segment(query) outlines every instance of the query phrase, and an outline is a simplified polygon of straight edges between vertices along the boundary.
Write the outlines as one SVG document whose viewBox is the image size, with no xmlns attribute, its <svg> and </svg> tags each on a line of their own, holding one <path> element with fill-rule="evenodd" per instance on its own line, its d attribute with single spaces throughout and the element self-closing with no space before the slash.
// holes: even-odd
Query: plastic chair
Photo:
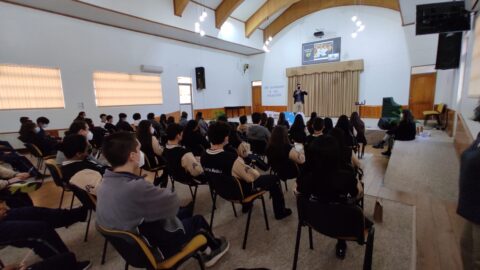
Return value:
<svg viewBox="0 0 480 270">
<path fill-rule="evenodd" d="M 57 165 L 55 160 L 54 159 L 50 159 L 45 161 L 45 165 L 48 169 L 53 179 L 55 184 L 62 189 L 62 192 L 58 208 L 60 209 L 63 203 L 64 193 L 67 192 L 73 192 L 70 185 L 63 180 L 63 176 L 59 165 Z M 72 196 L 71 204 L 70 205 L 70 209 L 72 209 L 75 196 Z"/>
</svg>

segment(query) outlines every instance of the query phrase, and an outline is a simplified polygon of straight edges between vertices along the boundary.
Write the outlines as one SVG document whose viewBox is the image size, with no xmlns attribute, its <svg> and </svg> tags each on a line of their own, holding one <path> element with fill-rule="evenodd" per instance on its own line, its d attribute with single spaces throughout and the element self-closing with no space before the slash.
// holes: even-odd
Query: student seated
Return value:
<svg viewBox="0 0 480 270">
<path fill-rule="evenodd" d="M 366 137 L 365 134 L 365 123 L 362 121 L 358 112 L 354 112 L 351 114 L 350 121 L 350 128 L 353 135 L 355 130 L 356 134 L 355 138 L 357 142 L 366 145 L 367 143 Z"/>
<path fill-rule="evenodd" d="M 300 165 L 305 162 L 305 156 L 303 150 L 303 144 L 301 149 L 297 149 L 293 146 L 291 144 L 288 137 L 288 133 L 287 129 L 283 126 L 278 126 L 273 129 L 271 137 L 266 150 L 268 161 L 274 171 L 284 180 L 295 178 L 298 176 L 299 170 L 297 164 Z"/>
<path fill-rule="evenodd" d="M 179 122 L 180 126 L 185 127 L 187 125 L 188 119 L 187 120 L 188 116 L 188 113 L 184 111 L 182 111 L 180 120 Z"/>
<path fill-rule="evenodd" d="M 323 135 L 324 124 L 324 120 L 320 117 L 316 117 L 312 124 L 313 133 L 309 134 L 307 137 L 305 145 L 307 146 L 315 139 Z"/>
<path fill-rule="evenodd" d="M 273 117 L 268 117 L 266 122 L 265 127 L 269 130 L 270 134 L 272 132 L 275 125 L 275 122 Z"/>
<path fill-rule="evenodd" d="M 252 121 L 253 123 L 252 125 L 248 127 L 247 136 L 248 140 L 264 141 L 266 143 L 269 139 L 271 134 L 269 130 L 260 124 L 261 120 L 261 114 L 259 113 L 253 113 L 251 117 L 252 117 Z"/>
<path fill-rule="evenodd" d="M 165 148 L 163 154 L 167 162 L 167 166 L 169 174 L 175 179 L 187 181 L 195 179 L 201 182 L 207 181 L 203 175 L 203 169 L 202 167 L 195 157 L 192 152 L 186 149 L 180 145 L 183 135 L 182 127 L 178 124 L 174 123 L 175 124 L 170 124 L 167 128 L 167 143 Z"/>
<path fill-rule="evenodd" d="M 138 126 L 141 120 L 141 114 L 139 113 L 134 113 L 132 116 L 133 120 L 134 120 L 132 124 L 133 129 L 134 129 L 135 131 Z"/>
<path fill-rule="evenodd" d="M 328 117 L 325 117 L 324 120 L 324 129 L 322 133 L 325 135 L 329 134 L 332 129 L 334 128 L 332 119 Z"/>
<path fill-rule="evenodd" d="M 144 155 L 141 151 L 141 145 L 133 133 L 119 132 L 106 137 L 103 148 L 104 154 L 114 170 L 107 170 L 97 192 L 97 221 L 100 225 L 111 229 L 124 230 L 142 234 L 152 246 L 158 247 L 165 260 L 181 250 L 196 234 L 201 233 L 206 236 L 208 248 L 205 252 L 205 266 L 211 266 L 226 253 L 230 243 L 223 238 L 215 238 L 209 230 L 209 226 L 203 217 L 199 215 L 192 216 L 191 208 L 179 208 L 179 197 L 169 189 L 155 187 L 138 174 L 140 168 L 143 164 Z"/>
<path fill-rule="evenodd" d="M 5 141 L 0 141 L 0 161 L 8 164 L 15 170 L 19 172 L 27 172 L 31 175 L 37 178 L 42 178 L 43 176 L 34 166 L 29 159 L 24 156 L 19 154 L 10 144 L 9 142 Z"/>
<path fill-rule="evenodd" d="M 279 118 L 277 122 L 277 127 L 278 125 L 285 126 L 287 129 L 287 131 L 290 127 L 289 122 L 287 121 L 284 113 L 282 111 L 279 115 Z"/>
<path fill-rule="evenodd" d="M 45 130 L 48 126 L 50 122 L 48 118 L 41 116 L 36 119 L 37 127 L 39 127 L 40 131 L 37 134 L 40 136 L 42 136 L 50 140 L 57 141 L 61 139 L 59 138 L 53 137 L 48 134 Z"/>
<path fill-rule="evenodd" d="M 393 145 L 395 140 L 402 141 L 408 141 L 415 140 L 416 134 L 416 125 L 412 114 L 410 110 L 402 110 L 402 117 L 398 125 L 391 130 L 387 131 L 387 133 L 389 136 L 387 140 L 388 144 L 388 148 L 386 152 L 382 152 L 383 155 L 390 156 Z"/>
<path fill-rule="evenodd" d="M 312 198 L 318 202 L 329 203 L 337 203 L 354 204 L 358 198 L 363 195 L 363 189 L 361 184 L 357 179 L 353 171 L 341 169 L 341 150 L 335 138 L 327 135 L 319 137 L 312 142 L 307 149 L 306 154 L 306 162 L 303 173 L 297 179 L 297 192 L 301 193 Z M 336 256 L 341 259 L 345 258 L 347 246 L 345 240 L 338 240 L 336 247 Z M 367 219 L 365 219 L 367 229 L 372 223 Z"/>
<path fill-rule="evenodd" d="M 71 135 L 82 135 L 87 141 L 91 141 L 93 138 L 93 134 L 90 130 L 88 124 L 83 120 L 77 120 L 72 123 L 69 128 L 65 133 L 66 136 Z M 60 149 L 57 153 L 56 158 L 56 163 L 60 165 L 62 165 L 65 160 L 67 159 L 62 151 L 63 144 L 63 142 L 61 147 L 60 145 Z M 88 151 L 89 155 L 88 157 L 89 161 L 93 162 L 100 165 L 105 165 L 96 159 L 90 154 L 92 150 L 92 146 L 88 143 Z"/>
<path fill-rule="evenodd" d="M 43 155 L 54 155 L 57 151 L 58 146 L 58 142 L 54 139 L 50 137 L 48 137 L 45 133 L 41 134 L 41 128 L 34 123 L 30 121 L 22 124 L 20 131 L 20 135 L 18 138 L 21 142 L 33 144 L 39 148 Z"/>
<path fill-rule="evenodd" d="M 249 129 L 249 124 L 247 122 L 247 116 L 245 115 L 243 115 L 239 117 L 240 124 L 237 128 L 237 130 L 240 134 L 240 135 L 245 138 L 247 137 L 248 127 Z"/>
<path fill-rule="evenodd" d="M 206 136 L 208 131 L 208 125 L 206 121 L 205 121 L 203 117 L 203 113 L 200 111 L 199 110 L 196 114 L 195 120 L 198 122 L 199 128 L 202 135 L 202 136 Z"/>
<path fill-rule="evenodd" d="M 16 208 L 28 206 L 33 206 L 33 203 L 31 199 L 28 194 L 24 193 L 16 192 L 15 194 L 11 194 L 8 188 L 10 185 L 27 179 L 31 177 L 30 173 L 22 172 L 16 172 L 4 166 L 0 165 L 0 200 L 2 200 L 11 208 Z"/>
<path fill-rule="evenodd" d="M 100 119 L 100 124 L 99 126 L 103 128 L 105 128 L 105 124 L 107 123 L 107 115 L 103 113 L 102 114 L 101 113 L 99 117 Z"/>
<path fill-rule="evenodd" d="M 104 126 L 104 130 L 105 129 L 111 134 L 117 131 L 117 129 L 115 125 L 113 123 L 113 117 L 112 115 L 108 115 L 106 118 L 106 122 Z"/>
<path fill-rule="evenodd" d="M 310 135 L 314 133 L 313 124 L 316 118 L 317 118 L 317 114 L 316 112 L 312 112 L 310 116 L 310 118 L 307 122 L 306 125 L 307 131 L 308 131 Z"/>
<path fill-rule="evenodd" d="M 136 133 L 137 138 L 141 144 L 141 150 L 145 155 L 149 162 L 151 167 L 156 167 L 160 165 L 165 165 L 166 163 L 165 159 L 162 155 L 164 150 L 160 144 L 155 136 L 153 135 L 155 131 L 150 121 L 146 120 L 142 120 L 139 124 Z M 154 179 L 154 185 L 157 186 L 160 184 L 164 187 L 166 187 L 168 180 L 168 174 L 164 172 L 161 177 Z"/>
<path fill-rule="evenodd" d="M 80 111 L 77 116 L 74 120 L 75 121 L 80 120 L 84 120 L 86 117 L 86 113 L 84 111 Z"/>
<path fill-rule="evenodd" d="M 335 138 L 336 139 L 340 150 L 341 164 L 343 168 L 360 168 L 360 162 L 354 153 L 351 147 L 347 146 L 346 143 L 346 138 L 342 129 L 338 128 L 335 128 L 330 131 L 329 135 Z"/>
<path fill-rule="evenodd" d="M 31 248 L 37 255 L 43 259 L 47 259 L 61 253 L 65 253 L 70 252 L 55 230 L 55 229 L 71 225 L 77 222 L 84 222 L 87 217 L 87 209 L 82 207 L 70 210 L 41 208 L 42 207 L 26 207 L 11 209 L 6 208 L 3 204 L 0 203 L 0 235 L 0 241 L 19 248 Z M 89 269 L 92 264 L 88 261 L 77 262 L 76 269 Z"/>
<path fill-rule="evenodd" d="M 130 125 L 126 119 L 127 119 L 127 115 L 124 113 L 120 113 L 119 116 L 119 120 L 116 125 L 116 127 L 117 131 L 121 131 L 134 132 L 134 130 L 131 125 Z"/>
<path fill-rule="evenodd" d="M 307 136 L 305 131 L 306 127 L 304 123 L 303 117 L 301 114 L 297 114 L 295 117 L 294 123 L 292 125 L 289 131 L 289 136 L 292 141 L 296 143 L 304 144 Z"/>
<path fill-rule="evenodd" d="M 90 170 L 95 172 L 99 175 L 103 175 L 107 167 L 101 165 L 97 163 L 93 162 L 89 159 L 88 147 L 88 143 L 85 137 L 81 135 L 77 134 L 73 134 L 65 137 L 63 141 L 61 149 L 67 159 L 62 163 L 61 169 L 64 181 L 69 182 L 73 177 L 75 175 L 81 171 L 86 170 Z M 84 186 L 76 184 L 80 187 Z"/>
<path fill-rule="evenodd" d="M 195 120 L 189 120 L 183 130 L 181 143 L 186 149 L 190 151 L 196 156 L 201 156 L 204 152 L 206 148 L 207 150 L 210 146 L 209 142 L 206 139 L 201 133 L 199 123 Z"/>
<path fill-rule="evenodd" d="M 230 181 L 232 177 L 239 179 L 242 186 L 243 193 L 246 197 L 260 189 L 269 191 L 272 199 L 275 218 L 279 220 L 285 218 L 293 212 L 285 207 L 285 203 L 282 191 L 280 185 L 280 179 L 274 175 L 260 175 L 259 172 L 245 164 L 242 158 L 240 158 L 234 153 L 228 151 L 224 151 L 224 147 L 228 142 L 230 127 L 225 123 L 219 121 L 209 126 L 208 136 L 212 145 L 201 158 L 201 162 L 208 178 L 221 178 Z M 243 206 L 243 211 L 247 213 L 252 204 Z"/>
<path fill-rule="evenodd" d="M 147 115 L 147 119 L 151 124 L 154 130 L 154 133 L 151 133 L 158 138 L 159 136 L 160 138 L 160 131 L 162 127 L 161 127 L 160 123 L 155 120 L 155 114 L 153 113 L 148 113 Z"/>
<path fill-rule="evenodd" d="M 353 135 L 351 128 L 350 123 L 347 116 L 345 115 L 341 115 L 339 118 L 335 127 L 340 129 L 343 131 L 345 138 L 345 144 L 349 147 L 353 147 L 356 145 L 356 141 Z"/>
</svg>

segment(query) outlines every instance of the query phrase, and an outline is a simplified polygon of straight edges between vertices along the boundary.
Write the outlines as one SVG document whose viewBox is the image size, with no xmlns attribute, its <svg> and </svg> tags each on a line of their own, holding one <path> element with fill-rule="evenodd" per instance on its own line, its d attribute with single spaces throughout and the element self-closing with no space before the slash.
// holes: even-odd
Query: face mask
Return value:
<svg viewBox="0 0 480 270">
<path fill-rule="evenodd" d="M 87 136 L 87 140 L 89 141 L 93 140 L 93 133 L 90 131 L 88 131 Z"/>
<path fill-rule="evenodd" d="M 39 133 L 41 131 L 40 127 L 35 127 L 34 131 L 36 132 L 34 133 Z"/>
<path fill-rule="evenodd" d="M 153 134 L 155 133 L 155 129 L 152 127 L 150 127 L 150 131 L 152 135 Z"/>
<path fill-rule="evenodd" d="M 137 126 L 138 126 L 138 125 L 140 121 L 138 120 L 134 120 L 134 125 Z"/>
<path fill-rule="evenodd" d="M 140 152 L 140 159 L 138 163 L 138 165 L 140 168 L 144 166 L 145 162 L 145 157 L 143 152 L 141 150 Z"/>
<path fill-rule="evenodd" d="M 44 129 L 46 129 L 48 126 L 48 124 L 45 124 L 41 127 Z"/>
</svg>

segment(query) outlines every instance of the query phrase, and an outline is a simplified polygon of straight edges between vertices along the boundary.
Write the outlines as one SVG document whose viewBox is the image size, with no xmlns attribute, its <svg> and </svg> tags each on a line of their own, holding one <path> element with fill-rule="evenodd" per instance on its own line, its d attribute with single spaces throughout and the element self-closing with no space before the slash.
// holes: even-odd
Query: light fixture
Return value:
<svg viewBox="0 0 480 270">
<path fill-rule="evenodd" d="M 353 32 L 351 35 L 351 37 L 355 39 L 357 36 L 358 35 L 357 32 Z"/>
<path fill-rule="evenodd" d="M 356 22 L 356 26 L 359 27 L 363 24 L 362 23 L 360 20 Z"/>
<path fill-rule="evenodd" d="M 358 30 L 358 32 L 362 32 L 365 28 L 365 25 L 361 25 Z"/>
<path fill-rule="evenodd" d="M 268 41 L 271 42 L 273 40 L 272 36 L 269 36 Z"/>
<path fill-rule="evenodd" d="M 204 10 L 201 15 L 202 17 L 206 18 L 208 15 L 206 11 Z"/>
<path fill-rule="evenodd" d="M 270 41 L 268 40 L 266 40 L 265 43 L 265 45 L 269 45 Z"/>
<path fill-rule="evenodd" d="M 269 52 L 271 51 L 269 49 L 266 44 L 265 46 L 264 44 L 263 49 L 264 51 L 268 53 Z"/>
<path fill-rule="evenodd" d="M 203 30 L 200 31 L 200 36 L 203 36 L 201 37 L 205 36 L 205 31 Z"/>
<path fill-rule="evenodd" d="M 352 22 L 356 22 L 357 18 L 358 17 L 354 15 L 354 16 L 351 17 Z"/>
<path fill-rule="evenodd" d="M 195 22 L 195 32 L 198 33 L 200 32 L 200 23 L 199 22 Z"/>
</svg>

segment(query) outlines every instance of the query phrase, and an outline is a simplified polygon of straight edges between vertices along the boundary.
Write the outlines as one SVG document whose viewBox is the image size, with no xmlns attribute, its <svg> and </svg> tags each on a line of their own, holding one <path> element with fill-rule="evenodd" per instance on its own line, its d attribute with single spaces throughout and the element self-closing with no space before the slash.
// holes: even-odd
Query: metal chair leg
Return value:
<svg viewBox="0 0 480 270">
<path fill-rule="evenodd" d="M 213 194 L 212 201 L 213 199 L 212 203 L 212 207 L 210 223 L 210 231 L 212 231 L 213 226 L 214 212 L 215 214 L 216 204 L 216 194 Z"/>
<path fill-rule="evenodd" d="M 101 265 L 104 265 L 106 259 L 106 255 L 108 243 L 107 239 L 105 239 L 103 250 L 102 258 L 101 261 Z"/>
<path fill-rule="evenodd" d="M 374 227 L 372 227 L 369 232 L 368 237 L 367 235 L 367 240 L 365 254 L 363 270 L 371 270 L 372 266 L 373 244 L 374 246 L 374 235 L 375 231 Z"/>
<path fill-rule="evenodd" d="M 90 223 L 91 222 L 92 210 L 89 210 L 89 215 L 86 227 L 85 237 L 84 238 L 84 242 L 87 242 L 88 240 L 88 235 Z"/>
<path fill-rule="evenodd" d="M 58 209 L 61 209 L 61 207 L 63 203 L 63 199 L 65 191 L 63 187 L 62 189 L 62 192 L 60 200 Z"/>
<path fill-rule="evenodd" d="M 198 262 L 201 270 L 205 270 L 205 266 L 204 262 L 202 258 L 199 254 L 196 254 L 194 257 Z"/>
<path fill-rule="evenodd" d="M 310 248 L 311 250 L 315 249 L 313 247 L 313 241 L 312 232 L 312 228 L 310 227 L 308 227 L 309 231 L 309 242 Z"/>
<path fill-rule="evenodd" d="M 285 179 L 284 184 L 286 191 L 288 191 L 287 179 L 286 181 Z"/>
<path fill-rule="evenodd" d="M 73 193 L 72 194 L 72 198 L 70 206 L 70 210 L 72 210 L 73 206 L 73 204 L 75 197 Z"/>
<path fill-rule="evenodd" d="M 238 218 L 235 206 L 233 202 L 231 202 L 233 211 L 236 218 L 237 216 Z"/>
<path fill-rule="evenodd" d="M 300 241 L 301 241 L 301 234 L 302 226 L 300 222 L 298 224 L 297 231 L 295 247 L 294 256 L 294 260 L 292 269 L 295 270 L 296 270 L 297 266 L 298 257 Z"/>
<path fill-rule="evenodd" d="M 129 266 L 127 262 L 125 264 L 125 270 L 128 270 L 129 268 Z"/>
<path fill-rule="evenodd" d="M 250 223 L 251 215 L 253 208 L 253 207 L 249 210 L 248 214 L 246 227 L 244 235 L 243 246 L 242 244 L 242 249 L 245 249 L 246 248 L 246 244 L 248 235 L 249 227 Z"/>
<path fill-rule="evenodd" d="M 266 226 L 266 230 L 269 230 L 269 224 L 268 220 L 267 213 L 265 205 L 264 197 L 262 195 L 261 198 L 262 205 L 264 216 Z"/>
</svg>

